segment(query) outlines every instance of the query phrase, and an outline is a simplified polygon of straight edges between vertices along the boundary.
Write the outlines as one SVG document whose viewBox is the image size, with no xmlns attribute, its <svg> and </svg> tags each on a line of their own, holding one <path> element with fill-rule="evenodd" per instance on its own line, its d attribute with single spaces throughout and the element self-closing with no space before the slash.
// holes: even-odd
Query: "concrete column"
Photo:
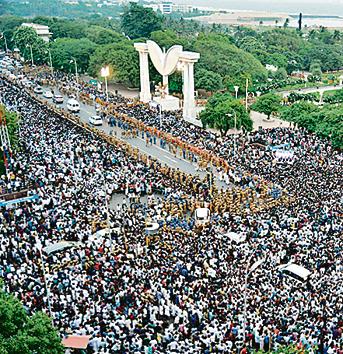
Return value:
<svg viewBox="0 0 343 354">
<path fill-rule="evenodd" d="M 183 105 L 183 117 L 184 119 L 188 118 L 188 106 L 189 88 L 189 76 L 188 65 L 187 63 L 183 63 L 183 96 L 184 100 Z"/>
<path fill-rule="evenodd" d="M 182 52 L 180 58 L 180 62 L 183 66 L 183 74 L 184 72 L 183 83 L 184 104 L 183 111 L 183 118 L 189 120 L 195 120 L 196 118 L 195 100 L 194 91 L 194 63 L 196 63 L 200 57 L 200 53 L 190 52 Z"/>
<path fill-rule="evenodd" d="M 148 52 L 148 48 L 146 44 L 144 43 L 135 43 L 134 45 L 136 49 L 139 53 L 140 69 L 140 100 L 145 103 L 149 102 L 151 100 L 150 85 L 149 73 Z"/>
<path fill-rule="evenodd" d="M 168 77 L 169 76 L 165 75 L 163 77 L 163 85 L 166 86 L 165 92 L 167 96 L 168 94 L 169 96 L 169 88 Z"/>
<path fill-rule="evenodd" d="M 189 75 L 188 86 L 189 84 L 188 91 L 188 95 L 189 93 L 188 100 L 188 112 L 189 118 L 194 119 L 196 118 L 195 102 L 194 89 L 194 62 L 190 62 L 188 65 L 188 71 Z"/>
</svg>

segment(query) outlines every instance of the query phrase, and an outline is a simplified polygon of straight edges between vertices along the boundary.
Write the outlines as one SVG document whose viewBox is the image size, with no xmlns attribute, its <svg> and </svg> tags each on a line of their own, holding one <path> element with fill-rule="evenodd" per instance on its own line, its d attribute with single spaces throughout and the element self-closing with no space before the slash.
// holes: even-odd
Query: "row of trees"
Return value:
<svg viewBox="0 0 343 354">
<path fill-rule="evenodd" d="M 343 111 L 343 105 L 326 105 L 320 108 L 311 102 L 300 101 L 288 107 L 284 107 L 280 112 L 281 119 L 296 123 L 299 127 L 303 127 L 312 132 L 316 133 L 320 136 L 330 138 L 334 147 L 342 149 L 343 147 L 343 127 L 342 123 Z"/>
<path fill-rule="evenodd" d="M 343 111 L 343 104 L 318 106 L 309 100 L 302 97 L 289 106 L 285 106 L 281 105 L 282 101 L 281 96 L 271 93 L 258 97 L 258 99 L 250 108 L 256 111 L 267 115 L 268 119 L 272 115 L 277 115 L 284 120 L 296 123 L 299 127 L 303 127 L 321 136 L 330 138 L 334 147 L 343 148 L 343 127 L 342 123 Z M 343 102 L 343 90 L 339 90 L 329 97 L 335 97 L 335 101 L 341 99 Z M 310 96 L 314 94 L 306 94 Z"/>
<path fill-rule="evenodd" d="M 287 74 L 298 69 L 312 69 L 314 80 L 319 79 L 323 70 L 333 70 L 343 67 L 343 60 L 341 54 L 342 39 L 337 33 L 323 29 L 317 32 L 304 33 L 290 29 L 261 29 L 257 31 L 243 27 L 226 27 L 221 25 L 203 26 L 196 21 L 164 17 L 147 8 L 132 3 L 125 9 L 120 21 L 94 16 L 84 19 L 71 20 L 58 18 L 36 17 L 33 22 L 48 25 L 53 34 L 50 46 L 54 67 L 72 72 L 73 66 L 70 62 L 71 57 L 76 58 L 81 71 L 96 75 L 104 64 L 111 64 L 113 75 L 112 79 L 131 86 L 137 86 L 139 81 L 138 56 L 133 46 L 134 42 L 149 38 L 155 41 L 161 46 L 167 48 L 175 44 L 181 44 L 185 49 L 199 52 L 201 57 L 195 71 L 195 88 L 214 92 L 220 90 L 228 90 L 233 92 L 233 86 L 237 85 L 244 89 L 247 78 L 250 90 L 265 92 L 279 86 L 278 82 L 287 82 Z M 25 59 L 29 60 L 30 50 L 27 44 L 32 45 L 35 63 L 48 62 L 47 46 L 36 38 L 25 28 L 26 34 L 16 29 L 25 19 L 8 16 L 0 18 L 0 31 L 4 33 L 11 48 L 17 45 L 24 55 Z M 171 89 L 177 91 L 181 90 L 181 76 L 176 73 L 170 80 Z M 162 79 L 152 67 L 151 79 L 157 83 Z M 266 63 L 280 68 L 274 73 L 268 72 L 265 68 Z"/>
</svg>

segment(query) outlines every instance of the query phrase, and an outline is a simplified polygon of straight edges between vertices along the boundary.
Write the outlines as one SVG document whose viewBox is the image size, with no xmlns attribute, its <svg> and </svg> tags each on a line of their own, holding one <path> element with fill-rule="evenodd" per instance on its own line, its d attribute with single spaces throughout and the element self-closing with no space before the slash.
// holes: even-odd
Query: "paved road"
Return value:
<svg viewBox="0 0 343 354">
<path fill-rule="evenodd" d="M 304 93 L 323 92 L 333 90 L 338 90 L 343 89 L 343 87 L 342 85 L 338 85 L 336 86 L 323 86 L 318 88 L 316 87 L 303 88 L 299 89 L 289 90 L 277 92 L 278 93 L 285 95 L 283 96 L 288 96 L 289 94 L 293 92 Z"/>
<path fill-rule="evenodd" d="M 199 175 L 203 179 L 205 176 L 205 172 L 197 170 L 197 165 L 174 155 L 166 149 L 161 149 L 159 139 L 157 139 L 157 143 L 150 146 L 146 146 L 146 142 L 140 137 L 136 138 L 124 139 L 132 146 L 139 149 L 139 150 L 147 155 L 157 159 L 164 164 L 175 169 L 179 169 L 184 172 L 195 175 Z M 89 117 L 96 114 L 95 106 L 80 103 L 80 112 L 77 114 L 83 122 L 88 122 Z M 116 132 L 118 137 L 120 137 L 123 130 L 117 127 L 110 127 L 105 121 L 103 125 L 95 127 L 109 134 L 111 131 Z M 60 92 L 55 88 L 52 88 L 55 94 L 60 93 L 64 98 L 64 103 L 56 105 L 58 107 L 67 110 L 66 105 L 68 97 Z M 215 175 L 217 187 L 227 189 L 227 184 L 222 182 Z M 41 95 L 36 95 L 38 96 L 52 103 L 51 100 L 47 100 Z M 43 90 L 46 90 L 48 87 L 44 85 Z"/>
</svg>

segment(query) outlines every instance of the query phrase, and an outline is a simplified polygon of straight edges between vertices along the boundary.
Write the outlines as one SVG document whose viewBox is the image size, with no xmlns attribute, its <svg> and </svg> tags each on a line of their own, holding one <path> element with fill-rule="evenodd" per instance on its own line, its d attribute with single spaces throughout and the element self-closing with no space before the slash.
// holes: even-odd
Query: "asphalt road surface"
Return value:
<svg viewBox="0 0 343 354">
<path fill-rule="evenodd" d="M 166 149 L 161 148 L 159 140 L 158 138 L 156 144 L 146 146 L 145 140 L 140 137 L 135 138 L 129 138 L 124 140 L 147 155 L 157 159 L 164 164 L 175 169 L 179 169 L 184 172 L 194 175 L 199 175 L 202 179 L 207 174 L 203 171 L 199 171 L 196 164 L 194 164 L 189 161 L 174 155 Z M 80 102 L 80 112 L 75 115 L 80 117 L 83 122 L 89 123 L 88 120 L 90 116 L 96 115 L 95 106 L 86 104 Z M 111 127 L 104 121 L 102 126 L 96 126 L 95 128 L 103 131 L 108 134 L 115 132 L 120 139 L 123 130 L 117 127 Z M 56 104 L 57 107 L 67 110 L 67 105 L 68 97 L 52 86 L 53 93 L 62 95 L 64 98 L 63 104 Z M 214 175 L 217 187 L 219 188 L 227 189 L 228 187 L 224 182 L 220 181 L 216 175 Z M 51 99 L 47 99 L 42 95 L 35 95 L 37 96 L 53 104 Z M 43 91 L 45 91 L 51 87 L 43 86 Z"/>
</svg>

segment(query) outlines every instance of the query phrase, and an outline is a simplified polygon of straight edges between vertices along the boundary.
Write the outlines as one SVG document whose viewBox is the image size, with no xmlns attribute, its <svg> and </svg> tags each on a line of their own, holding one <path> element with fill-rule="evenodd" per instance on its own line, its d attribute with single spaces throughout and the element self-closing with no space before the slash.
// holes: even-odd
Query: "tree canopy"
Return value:
<svg viewBox="0 0 343 354">
<path fill-rule="evenodd" d="M 334 146 L 338 148 L 343 148 L 343 127 L 342 123 L 343 111 L 343 105 L 341 104 L 336 106 L 326 105 L 320 109 L 312 103 L 301 101 L 299 101 L 288 107 L 283 107 L 281 114 L 282 119 L 296 123 L 299 127 L 303 127 L 312 132 L 314 132 L 321 136 L 330 138 Z"/>
<path fill-rule="evenodd" d="M 245 130 L 252 131 L 253 123 L 248 113 L 245 108 L 240 102 L 240 101 L 233 98 L 230 94 L 226 93 L 227 94 L 216 94 L 210 98 L 207 104 L 205 109 L 200 114 L 200 118 L 203 124 L 203 126 L 218 129 L 222 135 L 226 135 L 229 129 L 235 128 L 235 120 L 236 122 L 236 128 L 239 129 L 244 128 Z"/>
<path fill-rule="evenodd" d="M 50 44 L 53 64 L 56 68 L 62 69 L 69 72 L 74 72 L 74 62 L 71 61 L 75 58 L 77 62 L 78 69 L 80 72 L 84 72 L 88 69 L 90 57 L 95 52 L 96 45 L 87 38 L 78 39 L 70 38 L 60 38 Z"/>
<path fill-rule="evenodd" d="M 61 340 L 58 334 L 51 324 L 51 319 L 42 312 L 38 312 L 31 316 L 28 315 L 19 300 L 4 291 L 2 283 L 0 280 L 0 354 L 30 354 L 34 353 L 49 354 L 60 354 L 64 353 L 64 349 L 61 344 Z"/>
<path fill-rule="evenodd" d="M 132 45 L 130 41 L 126 40 L 121 42 L 98 47 L 91 59 L 90 64 L 90 71 L 93 76 L 99 76 L 100 68 L 105 65 L 110 65 L 111 71 L 111 79 L 114 81 L 124 83 L 130 86 L 136 87 L 139 86 L 139 67 L 138 54 Z"/>
<path fill-rule="evenodd" d="M 157 14 L 150 8 L 145 8 L 142 6 L 132 2 L 125 8 L 124 12 L 121 17 L 121 25 L 122 29 L 126 35 L 133 39 L 137 38 L 146 37 L 146 38 L 150 36 L 151 32 L 157 31 L 162 28 L 162 17 Z"/>
<path fill-rule="evenodd" d="M 272 93 L 268 93 L 257 98 L 256 102 L 253 104 L 251 108 L 256 111 L 267 115 L 268 119 L 270 118 L 271 114 L 275 112 L 275 113 L 279 111 L 280 107 L 281 97 L 278 95 Z"/>
<path fill-rule="evenodd" d="M 22 53 L 25 60 L 31 60 L 31 47 L 32 49 L 32 55 L 35 63 L 43 63 L 46 61 L 47 53 L 47 44 L 38 36 L 36 32 L 33 28 L 20 26 L 14 33 L 13 40 Z"/>
</svg>

